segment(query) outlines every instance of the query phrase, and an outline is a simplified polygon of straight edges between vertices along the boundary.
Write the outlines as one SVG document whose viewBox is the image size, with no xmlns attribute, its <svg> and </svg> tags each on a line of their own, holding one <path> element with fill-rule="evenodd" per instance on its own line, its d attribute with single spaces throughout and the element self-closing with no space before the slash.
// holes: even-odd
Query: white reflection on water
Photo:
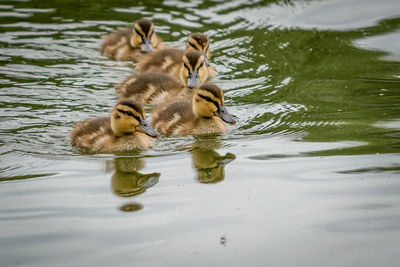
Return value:
<svg viewBox="0 0 400 267">
<path fill-rule="evenodd" d="M 253 6 L 248 8 L 244 7 L 239 10 L 229 12 L 225 14 L 219 12 L 229 10 L 233 5 L 224 3 L 210 9 L 205 10 L 193 9 L 196 14 L 207 17 L 212 18 L 212 21 L 224 24 L 229 24 L 241 19 L 247 20 L 250 24 L 245 24 L 246 28 L 253 29 L 257 27 L 262 27 L 293 28 L 327 30 L 346 30 L 363 28 L 375 25 L 377 21 L 391 17 L 400 15 L 400 5 L 398 0 L 384 0 L 380 1 L 370 0 L 344 0 L 310 1 L 302 0 L 300 1 L 294 1 L 288 5 L 280 3 L 274 3 L 267 6 L 257 6 L 257 2 L 253 3 Z M 238 1 L 239 5 L 242 2 Z"/>
<path fill-rule="evenodd" d="M 400 61 L 400 48 L 398 44 L 400 43 L 400 30 L 397 31 L 368 37 L 364 38 L 354 41 L 354 44 L 360 48 L 374 50 L 387 52 L 388 54 L 382 58 L 386 60 Z M 400 10 L 399 13 L 400 15 Z"/>
</svg>

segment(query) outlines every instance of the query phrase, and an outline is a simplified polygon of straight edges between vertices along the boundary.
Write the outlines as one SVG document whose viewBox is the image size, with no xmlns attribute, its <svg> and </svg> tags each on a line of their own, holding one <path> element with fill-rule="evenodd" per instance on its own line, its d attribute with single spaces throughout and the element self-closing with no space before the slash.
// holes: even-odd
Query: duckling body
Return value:
<svg viewBox="0 0 400 267">
<path fill-rule="evenodd" d="M 103 41 L 101 48 L 101 54 L 111 59 L 124 60 L 137 60 L 142 53 L 146 53 L 155 50 L 155 51 L 162 49 L 166 47 L 162 42 L 162 41 L 154 32 L 153 34 L 154 25 L 151 21 L 144 19 L 139 19 L 135 24 L 133 29 L 128 29 L 126 28 L 117 30 L 116 32 L 112 33 L 106 37 Z"/>
<path fill-rule="evenodd" d="M 179 65 L 179 74 L 180 80 L 168 74 L 160 72 L 152 71 L 147 72 L 137 75 L 132 75 L 127 78 L 117 87 L 117 91 L 120 95 L 120 99 L 135 99 L 141 101 L 142 104 L 159 105 L 172 102 L 177 99 L 192 100 L 192 88 L 197 87 L 207 79 L 207 72 L 204 55 L 198 51 L 187 51 L 183 56 Z M 161 51 L 167 51 L 168 49 Z"/>
<path fill-rule="evenodd" d="M 159 105 L 166 102 L 170 102 L 175 100 L 180 95 L 184 92 L 189 89 L 180 81 L 168 74 L 159 72 L 148 72 L 138 75 L 133 75 L 127 78 L 118 86 L 117 91 L 119 94 L 121 99 L 135 99 L 143 104 L 152 105 Z"/>
<path fill-rule="evenodd" d="M 93 152 L 104 153 L 122 152 L 129 151 L 138 149 L 149 148 L 154 145 L 154 139 L 158 134 L 144 119 L 144 113 L 140 105 L 133 101 L 127 100 L 118 102 L 114 108 L 110 117 L 104 117 L 86 121 L 79 124 L 75 127 L 71 134 L 71 145 Z"/>
<path fill-rule="evenodd" d="M 192 102 L 179 100 L 169 105 L 161 107 L 153 113 L 151 124 L 156 130 L 167 136 L 178 135 L 190 135 L 213 134 L 223 134 L 226 130 L 225 122 L 230 123 L 235 123 L 235 121 L 225 108 L 222 90 L 214 84 L 206 83 L 196 89 L 193 95 Z"/>
<path fill-rule="evenodd" d="M 149 71 L 155 71 L 167 73 L 177 78 L 179 77 L 180 68 L 184 52 L 183 50 L 168 48 L 170 49 L 165 49 L 157 51 L 152 52 L 147 54 L 140 60 L 138 64 L 139 70 L 142 73 Z"/>
<path fill-rule="evenodd" d="M 170 74 L 176 77 L 179 77 L 180 64 L 185 53 L 183 50 L 171 48 L 152 52 L 145 55 L 140 59 L 138 66 L 140 72 L 152 71 L 156 71 L 165 72 Z M 189 36 L 185 51 L 195 50 L 203 53 L 205 58 L 205 63 L 207 67 L 208 73 L 208 77 L 215 77 L 215 69 L 210 65 L 209 60 L 211 56 L 209 48 L 209 40 L 207 36 L 200 33 L 196 33 Z"/>
</svg>

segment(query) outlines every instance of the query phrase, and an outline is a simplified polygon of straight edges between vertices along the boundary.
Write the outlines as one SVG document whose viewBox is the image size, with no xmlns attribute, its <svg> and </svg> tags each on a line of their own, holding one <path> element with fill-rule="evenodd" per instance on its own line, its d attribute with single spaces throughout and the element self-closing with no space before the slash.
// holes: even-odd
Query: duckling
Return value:
<svg viewBox="0 0 400 267">
<path fill-rule="evenodd" d="M 232 124 L 236 122 L 229 113 L 224 105 L 224 98 L 222 90 L 214 84 L 210 83 L 203 83 L 193 94 L 192 101 L 177 101 L 169 105 L 164 106 L 160 108 L 153 113 L 151 124 L 155 129 L 167 136 L 178 135 L 191 135 L 210 134 L 214 133 L 218 134 L 226 132 L 226 126 L 224 122 Z"/>
<path fill-rule="evenodd" d="M 113 109 L 110 117 L 97 118 L 80 123 L 74 128 L 71 134 L 71 145 L 79 147 L 92 152 L 107 153 L 131 151 L 136 149 L 149 148 L 154 145 L 154 138 L 160 134 L 152 128 L 145 119 L 143 108 L 137 102 L 130 100 L 123 100 L 118 102 Z"/>
<path fill-rule="evenodd" d="M 179 78 L 179 74 L 181 62 L 184 55 L 184 51 L 179 49 L 170 49 L 165 49 L 149 53 L 141 58 L 138 65 L 139 71 L 142 72 L 154 70 L 169 73 Z M 208 70 L 208 77 L 215 77 L 215 70 L 210 64 L 209 60 L 211 56 L 209 45 L 209 40 L 207 36 L 201 33 L 195 33 L 189 36 L 186 46 L 186 51 L 194 50 L 199 51 L 204 54 L 205 64 Z"/>
<path fill-rule="evenodd" d="M 112 33 L 106 37 L 103 41 L 101 48 L 101 54 L 107 57 L 112 59 L 123 60 L 137 60 L 142 53 L 146 53 L 155 50 L 166 48 L 162 41 L 154 32 L 154 24 L 150 20 L 144 19 L 139 19 L 134 25 L 134 29 L 128 29 L 126 28 L 117 30 L 116 32 Z"/>
<path fill-rule="evenodd" d="M 190 51 L 186 52 L 181 60 L 179 75 L 180 81 L 168 74 L 160 72 L 146 72 L 142 74 L 129 76 L 117 87 L 117 91 L 122 99 L 126 98 L 140 100 L 142 104 L 159 105 L 163 103 L 174 101 L 178 98 L 183 98 L 189 100 L 192 98 L 192 88 L 196 87 L 203 83 L 207 78 L 208 74 L 203 53 L 191 49 Z"/>
</svg>

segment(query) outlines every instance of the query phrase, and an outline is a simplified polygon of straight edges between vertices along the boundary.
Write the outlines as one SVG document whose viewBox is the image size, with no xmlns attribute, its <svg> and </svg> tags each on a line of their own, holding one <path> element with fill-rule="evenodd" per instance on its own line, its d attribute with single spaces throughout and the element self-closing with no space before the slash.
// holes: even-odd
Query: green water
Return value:
<svg viewBox="0 0 400 267">
<path fill-rule="evenodd" d="M 400 5 L 397 0 L 256 1 L 132 1 L 61 1 L 0 1 L 0 226 L 0 266 L 108 266 L 112 265 L 159 266 L 399 266 L 400 200 Z M 133 71 L 131 63 L 109 60 L 98 53 L 102 38 L 117 28 L 126 26 L 141 17 L 151 18 L 156 23 L 156 31 L 170 47 L 183 48 L 189 32 L 204 32 L 211 38 L 212 62 L 218 74 L 212 81 L 223 88 L 228 109 L 238 122 L 222 136 L 160 138 L 154 148 L 137 154 L 112 155 L 84 155 L 70 146 L 69 135 L 73 126 L 82 120 L 108 114 L 116 101 L 115 86 Z"/>
</svg>

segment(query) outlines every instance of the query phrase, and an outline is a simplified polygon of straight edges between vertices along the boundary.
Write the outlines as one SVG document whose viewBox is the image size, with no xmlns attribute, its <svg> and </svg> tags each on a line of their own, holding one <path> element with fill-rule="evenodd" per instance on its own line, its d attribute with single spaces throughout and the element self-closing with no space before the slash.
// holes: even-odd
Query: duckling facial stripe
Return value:
<svg viewBox="0 0 400 267">
<path fill-rule="evenodd" d="M 126 111 L 121 109 L 117 109 L 119 112 L 124 114 L 128 116 L 134 117 L 136 120 L 140 122 L 141 120 L 141 118 L 135 115 L 130 111 Z"/>
<path fill-rule="evenodd" d="M 190 72 L 191 70 L 184 61 L 183 63 L 185 68 Z"/>
<path fill-rule="evenodd" d="M 199 96 L 205 100 L 212 103 L 219 109 L 219 105 L 220 107 L 219 103 L 211 99 L 210 97 L 199 94 L 197 95 Z"/>
<path fill-rule="evenodd" d="M 143 40 L 144 36 L 143 37 L 142 33 L 139 32 L 138 29 L 135 28 L 135 31 Z"/>
<path fill-rule="evenodd" d="M 142 37 L 142 43 L 144 39 L 144 38 L 142 34 L 135 28 L 135 32 L 140 36 L 141 39 Z"/>
<path fill-rule="evenodd" d="M 203 60 L 198 67 L 197 70 L 198 70 L 203 66 L 204 62 Z"/>
<path fill-rule="evenodd" d="M 128 103 L 124 101 L 125 102 L 121 102 L 122 107 L 123 106 L 126 106 L 132 109 L 136 112 L 140 114 L 143 112 L 137 107 L 138 106 L 132 104 L 128 102 Z"/>
<path fill-rule="evenodd" d="M 199 50 L 198 46 L 197 48 L 196 45 L 191 42 L 189 42 L 189 45 L 194 48 L 194 49 Z"/>
</svg>

